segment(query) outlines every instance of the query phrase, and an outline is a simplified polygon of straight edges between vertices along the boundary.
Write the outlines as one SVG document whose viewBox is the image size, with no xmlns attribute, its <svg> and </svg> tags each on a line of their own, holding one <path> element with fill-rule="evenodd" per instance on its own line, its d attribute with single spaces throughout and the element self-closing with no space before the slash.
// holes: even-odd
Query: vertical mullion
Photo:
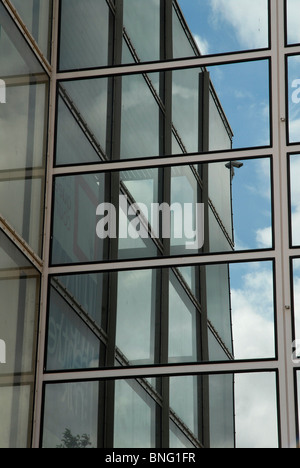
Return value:
<svg viewBox="0 0 300 468">
<path fill-rule="evenodd" d="M 50 79 L 49 102 L 48 138 L 47 161 L 47 168 L 45 190 L 45 209 L 44 232 L 43 257 L 44 261 L 41 286 L 40 314 L 37 359 L 34 416 L 32 448 L 38 448 L 40 444 L 40 436 L 42 429 L 41 425 L 42 421 L 42 405 L 43 379 L 45 355 L 47 312 L 49 277 L 50 251 L 51 237 L 52 211 L 53 182 L 54 180 L 53 172 L 54 166 L 55 139 L 56 103 L 57 77 L 58 49 L 59 21 L 59 14 L 60 0 L 53 0 L 52 21 L 52 67 Z"/>
<path fill-rule="evenodd" d="M 122 76 L 116 76 L 109 79 L 109 86 L 112 90 L 112 98 L 109 104 L 111 120 L 108 124 L 107 127 L 111 133 L 111 139 L 109 149 L 110 153 L 109 156 L 111 160 L 120 160 L 121 156 L 121 134 L 122 112 Z M 106 363 L 107 367 L 115 367 L 116 340 L 117 318 L 118 296 L 118 272 L 113 272 L 108 275 L 108 279 L 107 322 L 108 339 L 107 348 Z M 117 226 L 117 238 L 108 240 L 109 260 L 115 260 L 118 258 L 119 236 L 119 212 L 120 172 L 107 173 L 105 185 L 109 199 L 108 201 L 116 208 Z M 105 386 L 106 390 L 105 395 L 105 425 L 104 444 L 106 448 L 114 448 L 115 395 L 115 381 L 108 381 Z M 123 25 L 123 0 L 115 0 L 114 38 L 113 61 L 116 65 L 122 63 Z"/>
<path fill-rule="evenodd" d="M 277 0 L 270 2 L 271 14 L 272 59 L 271 64 L 272 90 L 272 122 L 273 148 L 274 214 L 276 261 L 276 294 L 277 316 L 278 373 L 279 399 L 279 417 L 281 444 L 284 448 L 296 446 L 295 409 L 294 378 L 293 367 L 291 357 L 292 329 L 291 304 L 289 244 L 288 194 L 287 171 L 287 156 L 286 127 L 285 123 L 286 117 L 286 89 L 284 37 L 284 0 Z"/>
<path fill-rule="evenodd" d="M 199 121 L 198 126 L 199 130 L 198 139 L 198 149 L 200 153 L 205 153 L 209 151 L 209 104 L 210 82 L 210 74 L 204 70 L 199 75 Z M 199 296 L 201 307 L 201 315 L 197 314 L 197 335 L 201 340 L 198 346 L 199 359 L 209 362 L 207 301 L 206 272 L 206 267 L 202 266 L 197 269 L 199 276 L 199 286 L 200 284 Z M 204 447 L 210 447 L 210 434 L 209 423 L 210 419 L 209 408 L 209 376 L 202 376 L 197 378 L 198 384 L 198 410 L 199 414 L 198 421 L 198 432 Z M 201 193 L 197 195 L 200 199 L 196 201 L 204 204 L 204 241 L 203 252 L 210 253 L 209 232 L 209 183 L 209 164 L 204 164 L 198 167 L 201 172 L 202 186 Z"/>
<path fill-rule="evenodd" d="M 163 155 L 172 155 L 172 71 L 161 72 L 160 82 L 161 84 L 161 96 L 165 105 L 164 114 L 161 111 L 160 130 L 162 137 L 162 145 Z M 169 363 L 169 292 L 170 272 L 170 268 L 163 268 L 161 275 L 161 302 L 160 306 L 161 316 L 161 363 Z M 173 4 L 172 0 L 161 0 L 161 34 L 160 47 L 162 60 L 173 59 L 173 41 L 172 20 Z M 170 444 L 170 378 L 162 378 L 162 402 L 161 429 L 161 443 L 163 448 L 168 448 Z M 162 192 L 163 202 L 171 206 L 171 167 L 161 169 L 162 179 Z M 171 248 L 171 238 L 162 239 L 164 256 L 169 256 Z M 160 226 L 164 225 L 161 221 Z"/>
</svg>

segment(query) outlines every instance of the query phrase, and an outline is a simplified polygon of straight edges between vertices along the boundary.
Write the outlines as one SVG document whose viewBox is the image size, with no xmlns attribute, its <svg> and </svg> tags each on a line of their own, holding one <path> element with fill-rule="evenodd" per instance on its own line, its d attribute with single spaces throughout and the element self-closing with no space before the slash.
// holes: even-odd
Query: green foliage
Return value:
<svg viewBox="0 0 300 468">
<path fill-rule="evenodd" d="M 57 448 L 64 449 L 75 449 L 73 448 L 85 449 L 91 446 L 90 438 L 91 437 L 86 434 L 74 436 L 72 434 L 70 430 L 71 429 L 66 429 L 63 435 L 62 442 L 61 446 L 60 444 Z"/>
</svg>

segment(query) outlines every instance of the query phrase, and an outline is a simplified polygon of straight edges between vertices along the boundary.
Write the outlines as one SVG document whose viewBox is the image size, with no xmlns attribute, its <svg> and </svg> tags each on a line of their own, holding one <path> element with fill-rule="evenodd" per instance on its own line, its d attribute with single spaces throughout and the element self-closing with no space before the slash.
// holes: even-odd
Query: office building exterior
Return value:
<svg viewBox="0 0 300 468">
<path fill-rule="evenodd" d="M 296 77 L 300 48 L 294 37 L 293 12 L 298 0 L 257 0 L 259 14 L 253 23 L 261 41 L 240 50 L 206 50 L 193 29 L 188 0 L 1 0 L 0 5 L 0 250 L 0 395 L 0 447 L 91 448 L 228 448 L 258 445 L 259 420 L 267 437 L 259 442 L 276 447 L 295 447 L 298 433 L 298 312 L 299 264 L 297 177 L 300 138 L 298 113 L 300 77 Z M 263 115 L 265 138 L 261 140 L 246 124 L 256 109 Z M 225 80 L 241 80 L 244 90 L 231 89 L 238 102 L 248 103 L 230 107 Z M 246 80 L 257 85 L 258 107 L 251 100 L 255 94 Z M 212 21 L 199 14 L 199 23 Z M 260 304 L 254 294 L 262 293 Z"/>
</svg>

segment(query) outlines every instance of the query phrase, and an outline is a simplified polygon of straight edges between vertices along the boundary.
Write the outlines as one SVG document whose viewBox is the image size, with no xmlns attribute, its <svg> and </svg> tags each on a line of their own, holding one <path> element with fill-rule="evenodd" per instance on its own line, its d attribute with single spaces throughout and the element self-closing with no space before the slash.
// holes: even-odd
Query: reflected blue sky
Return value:
<svg viewBox="0 0 300 468">
<path fill-rule="evenodd" d="M 269 61 L 264 60 L 209 67 L 208 69 L 219 99 L 234 134 L 233 141 L 233 149 L 252 147 L 269 146 L 271 142 L 270 135 L 270 94 Z M 207 54 L 224 53 L 230 51 L 237 51 L 268 47 L 268 0 L 245 0 L 238 2 L 234 0 L 179 0 L 180 6 L 191 30 L 202 53 Z M 268 248 L 272 247 L 271 220 L 271 207 L 270 160 L 257 161 L 244 161 L 244 167 L 235 171 L 235 176 L 233 180 L 233 203 L 236 250 Z"/>
<path fill-rule="evenodd" d="M 268 47 L 268 0 L 244 0 L 240 1 L 234 0 L 179 0 L 180 6 L 185 16 L 188 20 L 188 24 L 197 41 L 203 55 L 210 54 L 218 54 L 222 53 Z"/>
</svg>

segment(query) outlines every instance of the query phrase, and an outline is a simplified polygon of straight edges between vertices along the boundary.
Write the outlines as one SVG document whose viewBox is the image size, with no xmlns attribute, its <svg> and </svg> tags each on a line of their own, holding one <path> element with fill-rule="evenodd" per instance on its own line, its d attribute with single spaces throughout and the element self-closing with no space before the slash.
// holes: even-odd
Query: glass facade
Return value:
<svg viewBox="0 0 300 468">
<path fill-rule="evenodd" d="M 299 316 L 300 257 L 298 177 L 300 147 L 299 0 L 194 1 L 188 0 L 0 0 L 0 378 L 0 448 L 129 448 L 168 449 L 296 447 L 299 436 Z"/>
</svg>

